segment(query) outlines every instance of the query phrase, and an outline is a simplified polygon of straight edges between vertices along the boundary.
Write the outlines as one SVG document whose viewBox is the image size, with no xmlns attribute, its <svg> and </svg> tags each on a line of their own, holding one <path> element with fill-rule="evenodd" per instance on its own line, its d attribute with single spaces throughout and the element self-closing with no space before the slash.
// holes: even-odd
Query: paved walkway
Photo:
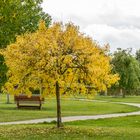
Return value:
<svg viewBox="0 0 140 140">
<path fill-rule="evenodd" d="M 109 114 L 102 115 L 98 115 L 90 116 L 92 115 L 88 116 L 76 116 L 62 117 L 62 121 L 65 122 L 80 120 L 85 120 L 92 119 L 96 120 L 94 119 L 107 118 L 118 117 L 125 116 L 136 115 L 140 115 L 140 111 L 136 111 L 138 112 L 123 113 Z M 40 119 L 28 120 L 23 121 L 9 122 L 4 122 L 0 123 L 0 125 L 4 125 L 17 124 L 33 124 L 46 122 L 50 122 L 55 120 L 56 122 L 56 118 L 48 118 L 44 119 Z M 140 104 L 135 103 L 131 103 L 115 102 L 110 102 L 112 103 L 123 104 L 128 105 L 135 106 L 140 108 Z M 109 102 L 107 101 L 98 101 L 101 102 Z M 94 101 L 92 100 L 86 100 L 89 101 Z"/>
</svg>

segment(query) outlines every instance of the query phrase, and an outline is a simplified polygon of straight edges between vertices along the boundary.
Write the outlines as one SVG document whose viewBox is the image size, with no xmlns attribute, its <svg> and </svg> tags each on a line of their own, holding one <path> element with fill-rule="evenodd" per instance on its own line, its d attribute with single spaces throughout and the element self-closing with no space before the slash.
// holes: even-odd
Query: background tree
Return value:
<svg viewBox="0 0 140 140">
<path fill-rule="evenodd" d="M 4 87 L 4 85 L 7 80 L 6 74 L 4 73 L 6 73 L 8 69 L 5 63 L 4 62 L 4 58 L 1 54 L 0 59 L 0 92 L 2 87 L 3 85 Z M 7 99 L 7 103 L 9 103 L 8 97 Z M 1 94 L 2 93 L 0 93 L 0 94 Z"/>
<path fill-rule="evenodd" d="M 40 24 L 39 29 L 34 33 L 25 34 L 21 36 L 18 36 L 16 42 L 10 45 L 4 50 L 3 54 L 5 58 L 5 61 L 9 69 L 8 72 L 8 81 L 3 88 L 10 93 L 16 94 L 23 93 L 27 94 L 30 97 L 32 93 L 30 89 L 40 89 L 41 96 L 45 96 L 49 94 L 56 95 L 57 103 L 57 126 L 60 127 L 61 123 L 61 113 L 60 98 L 60 94 L 87 94 L 90 86 L 90 95 L 100 91 L 104 91 L 118 80 L 118 75 L 114 74 L 115 75 L 111 74 L 111 70 L 110 59 L 104 52 L 99 45 L 92 41 L 92 39 L 87 37 L 78 31 L 80 30 L 72 24 L 67 24 L 63 26 L 59 23 L 54 24 L 54 25 L 47 29 L 43 21 L 41 21 Z M 14 88 L 16 85 L 16 89 Z"/>
<path fill-rule="evenodd" d="M 26 32 L 33 32 L 37 29 L 39 20 L 42 19 L 45 21 L 45 25 L 48 27 L 51 22 L 51 17 L 47 14 L 43 12 L 41 6 L 42 0 L 1 0 L 0 3 L 0 48 L 4 48 L 9 44 L 14 42 L 16 38 L 16 36 L 22 34 Z M 0 56 L 0 79 L 0 88 L 1 90 L 1 86 L 6 82 L 6 75 L 7 69 L 5 63 L 4 65 L 4 61 L 3 56 Z M 8 99 L 7 102 L 9 102 Z"/>
<path fill-rule="evenodd" d="M 36 30 L 37 29 L 39 20 L 42 19 L 44 20 L 47 27 L 48 27 L 51 21 L 51 17 L 47 14 L 43 12 L 41 6 L 42 0 L 1 0 L 0 3 L 0 48 L 5 47 L 12 42 L 14 42 L 17 35 L 24 34 L 22 33 L 28 32 L 32 32 Z"/>
<path fill-rule="evenodd" d="M 131 55 L 131 51 L 130 49 L 124 50 L 119 49 L 119 50 L 115 52 L 113 56 L 112 63 L 114 65 L 114 69 L 112 69 L 120 75 L 119 85 L 120 91 L 120 92 L 123 96 L 124 98 L 125 96 L 125 94 L 127 90 L 136 89 L 140 87 L 140 80 L 139 82 L 140 74 L 140 69 L 138 61 Z"/>
<path fill-rule="evenodd" d="M 138 60 L 140 64 L 140 49 L 136 51 L 136 60 Z"/>
</svg>

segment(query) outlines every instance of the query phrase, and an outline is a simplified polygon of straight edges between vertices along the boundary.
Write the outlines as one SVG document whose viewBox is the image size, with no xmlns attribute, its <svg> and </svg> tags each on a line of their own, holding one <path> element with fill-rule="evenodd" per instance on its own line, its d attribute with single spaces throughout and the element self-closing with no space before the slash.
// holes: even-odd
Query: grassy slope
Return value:
<svg viewBox="0 0 140 140">
<path fill-rule="evenodd" d="M 62 116 L 87 115 L 107 114 L 112 113 L 117 113 L 130 112 L 139 110 L 138 108 L 131 106 L 117 104 L 109 103 L 92 102 L 80 101 L 66 100 L 62 100 Z M 53 117 L 57 116 L 56 115 L 56 101 L 53 99 L 46 99 L 46 101 L 44 105 L 43 106 L 42 110 L 33 110 L 17 109 L 15 104 L 5 104 L 3 99 L 3 103 L 0 103 L 0 122 L 9 121 L 23 120 L 40 118 Z"/>
<path fill-rule="evenodd" d="M 79 140 L 124 140 L 139 140 L 140 138 L 140 116 L 131 116 L 127 117 L 123 117 L 106 119 L 92 120 L 84 121 L 80 121 L 65 123 L 65 127 L 59 130 L 54 127 L 56 125 L 51 124 L 47 124 L 27 125 L 22 125 L 4 126 L 0 126 L 0 139 L 5 140 L 14 140 L 18 139 L 23 140 L 32 140 L 30 139 L 39 140 L 70 140 L 74 139 Z"/>
</svg>

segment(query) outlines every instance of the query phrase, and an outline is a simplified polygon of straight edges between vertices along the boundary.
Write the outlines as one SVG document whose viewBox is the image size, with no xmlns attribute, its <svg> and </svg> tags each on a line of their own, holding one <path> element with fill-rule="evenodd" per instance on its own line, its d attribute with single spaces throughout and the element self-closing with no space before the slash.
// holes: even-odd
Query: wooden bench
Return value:
<svg viewBox="0 0 140 140">
<path fill-rule="evenodd" d="M 26 95 L 17 95 L 19 96 L 14 96 L 14 99 L 16 103 L 18 108 L 23 108 L 28 107 L 32 108 L 32 107 L 36 108 L 41 109 L 42 103 L 44 102 L 44 98 L 40 98 L 40 96 L 38 95 L 33 96 L 29 97 Z"/>
</svg>

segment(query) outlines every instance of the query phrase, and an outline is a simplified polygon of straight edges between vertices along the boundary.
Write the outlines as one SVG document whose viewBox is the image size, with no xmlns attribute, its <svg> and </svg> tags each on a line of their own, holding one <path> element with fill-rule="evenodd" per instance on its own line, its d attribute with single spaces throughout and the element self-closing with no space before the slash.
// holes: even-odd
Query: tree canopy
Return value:
<svg viewBox="0 0 140 140">
<path fill-rule="evenodd" d="M 10 43 L 15 41 L 16 36 L 22 34 L 26 32 L 32 32 L 36 30 L 38 26 L 38 23 L 40 19 L 44 19 L 47 27 L 49 25 L 51 21 L 51 17 L 47 14 L 43 12 L 41 6 L 42 0 L 1 0 L 0 3 L 0 48 L 6 47 Z"/>
<path fill-rule="evenodd" d="M 115 52 L 112 60 L 112 64 L 114 65 L 114 70 L 116 74 L 116 72 L 120 75 L 119 86 L 120 88 L 125 90 L 136 89 L 140 87 L 140 69 L 138 61 L 131 55 L 131 51 L 129 50 L 119 50 Z"/>
<path fill-rule="evenodd" d="M 18 94 L 23 92 L 29 95 L 31 94 L 30 88 L 37 89 L 41 89 L 42 95 L 53 94 L 55 93 L 55 86 L 56 80 L 59 84 L 61 93 L 87 93 L 88 87 L 92 87 L 93 93 L 100 91 L 104 91 L 113 84 L 117 82 L 119 78 L 117 74 L 112 74 L 111 72 L 110 57 L 105 54 L 103 49 L 96 43 L 90 38 L 80 33 L 78 28 L 72 24 L 66 24 L 64 27 L 62 24 L 58 23 L 53 24 L 50 28 L 46 28 L 46 27 L 43 21 L 41 21 L 39 28 L 35 33 L 30 33 L 22 35 L 17 37 L 16 42 L 8 46 L 3 53 L 5 60 L 6 64 L 9 68 L 8 75 L 8 81 L 5 85 L 5 90 L 7 90 L 11 93 Z"/>
</svg>

